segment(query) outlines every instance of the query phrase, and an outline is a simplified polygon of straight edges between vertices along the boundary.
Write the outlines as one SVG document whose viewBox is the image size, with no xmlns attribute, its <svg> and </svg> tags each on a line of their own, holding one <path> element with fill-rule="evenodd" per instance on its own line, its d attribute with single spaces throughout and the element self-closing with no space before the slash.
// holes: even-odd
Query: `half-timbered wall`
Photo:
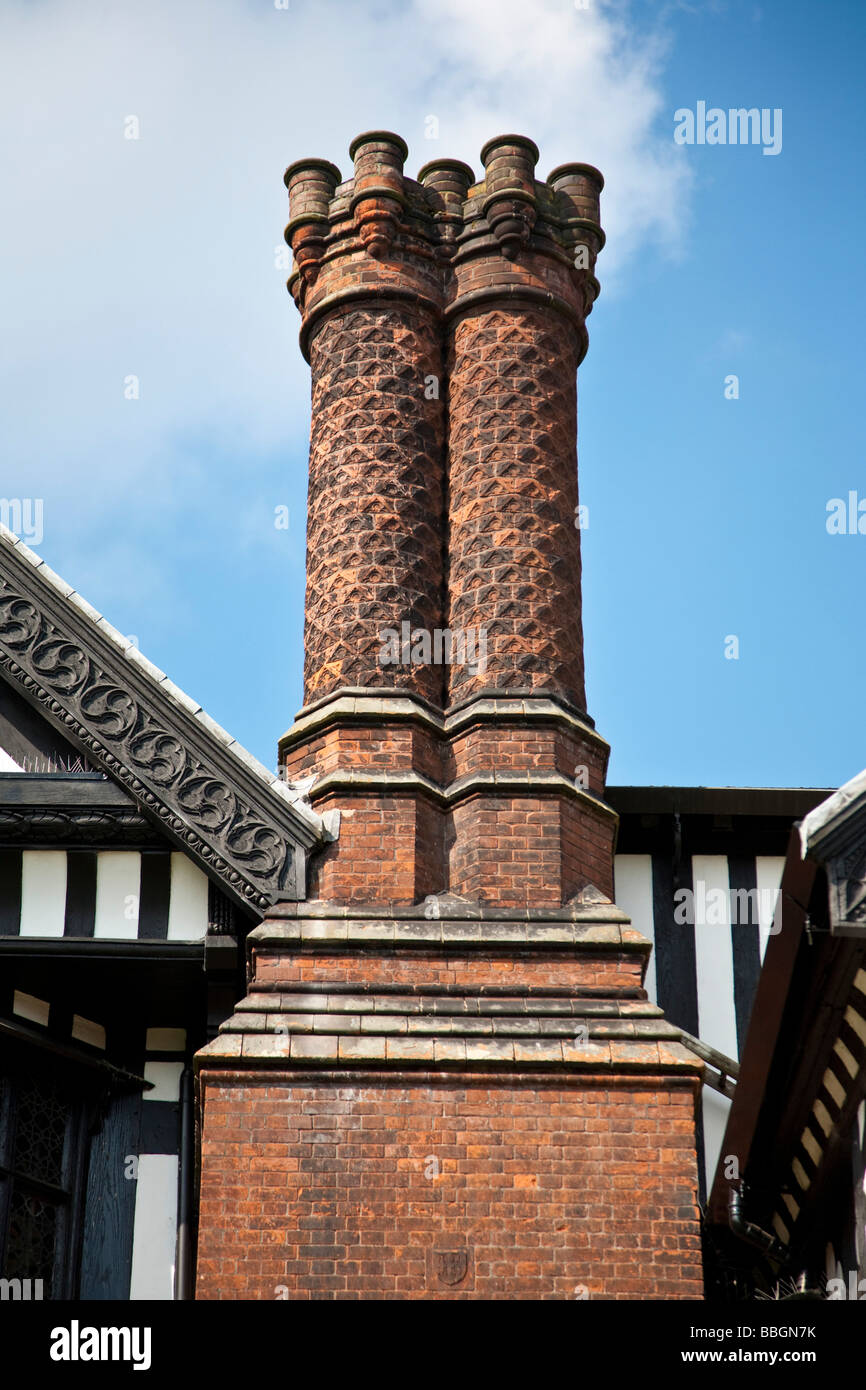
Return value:
<svg viewBox="0 0 866 1390">
<path fill-rule="evenodd" d="M 631 915 L 633 924 L 655 943 L 644 984 L 651 1000 L 664 1010 L 666 1018 L 736 1062 L 743 1046 L 758 976 L 772 921 L 773 909 L 785 859 L 776 855 L 731 859 L 723 855 L 693 855 L 684 867 L 700 905 L 701 883 L 707 894 L 751 885 L 759 890 L 754 900 L 758 922 L 732 923 L 729 906 L 723 922 L 677 922 L 675 914 L 686 902 L 669 891 L 669 874 L 648 855 L 618 855 L 615 860 L 616 903 Z M 731 1101 L 705 1086 L 702 1101 L 703 1135 L 703 1175 L 707 1188 L 712 1182 Z M 721 904 L 722 898 L 713 898 L 710 904 Z"/>
<path fill-rule="evenodd" d="M 821 789 L 651 788 L 609 788 L 608 797 L 621 816 L 615 871 L 615 902 L 631 915 L 634 926 L 654 943 L 644 983 L 650 999 L 664 1011 L 666 1019 L 736 1063 L 742 1056 L 759 974 L 770 933 L 791 825 L 825 797 Z M 702 1200 L 712 1184 L 731 1104 L 724 1095 L 704 1085 L 698 1138 Z"/>
<path fill-rule="evenodd" d="M 208 924 L 208 878 L 183 853 L 166 850 L 143 851 L 20 849 L 0 849 L 0 936 L 58 938 L 66 936 L 122 940 L 194 941 L 204 939 Z"/>
</svg>

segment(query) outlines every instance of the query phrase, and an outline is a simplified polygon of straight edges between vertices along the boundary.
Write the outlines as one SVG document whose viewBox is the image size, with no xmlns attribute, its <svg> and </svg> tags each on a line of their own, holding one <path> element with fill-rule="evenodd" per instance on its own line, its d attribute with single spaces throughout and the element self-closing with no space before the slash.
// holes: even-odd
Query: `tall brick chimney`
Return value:
<svg viewBox="0 0 866 1390">
<path fill-rule="evenodd" d="M 302 315 L 301 345 L 311 364 L 313 385 L 306 622 L 305 705 L 280 747 L 290 779 L 319 774 L 311 796 L 316 809 L 343 812 L 340 836 L 318 867 L 314 893 L 334 901 L 412 903 L 443 891 L 502 906 L 561 905 L 590 883 L 610 897 L 615 816 L 602 800 L 608 749 L 585 712 L 576 462 L 576 370 L 588 347 L 585 320 L 599 289 L 592 270 L 604 239 L 598 220 L 602 175 L 586 165 L 563 165 L 543 184 L 533 178 L 538 149 L 522 136 L 502 136 L 484 146 L 485 179 L 475 185 L 470 168 L 450 159 L 427 164 L 416 182 L 402 175 L 406 145 L 395 135 L 375 131 L 353 141 L 354 179 L 341 185 L 334 166 L 303 160 L 287 170 L 291 218 L 287 231 L 297 265 L 289 284 Z M 452 661 L 436 660 L 436 631 L 450 639 Z"/>
<path fill-rule="evenodd" d="M 587 350 L 586 320 L 598 292 L 600 173 L 586 164 L 567 164 L 536 180 L 537 147 L 523 136 L 501 135 L 483 147 L 484 179 L 455 159 L 430 162 L 414 181 L 403 174 L 406 144 L 390 132 L 369 132 L 352 142 L 353 178 L 323 160 L 300 160 L 286 171 L 294 270 L 289 281 L 312 374 L 304 706 L 279 746 L 288 779 L 314 778 L 309 800 L 340 829 L 313 867 L 306 902 L 277 904 L 251 936 L 251 993 L 199 1058 L 204 1132 L 199 1296 L 397 1297 L 699 1296 L 694 1102 L 702 1071 L 641 988 L 650 946 L 612 901 L 616 816 L 603 800 L 608 748 L 585 711 L 576 453 L 576 371 Z"/>
</svg>

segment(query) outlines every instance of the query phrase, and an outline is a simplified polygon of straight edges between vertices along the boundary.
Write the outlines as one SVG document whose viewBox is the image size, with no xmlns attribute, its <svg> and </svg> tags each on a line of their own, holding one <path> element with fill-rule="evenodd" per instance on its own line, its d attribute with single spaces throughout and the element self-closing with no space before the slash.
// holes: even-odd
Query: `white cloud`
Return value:
<svg viewBox="0 0 866 1390">
<path fill-rule="evenodd" d="M 291 0 L 288 12 L 265 0 L 150 0 L 147 4 L 43 0 L 3 7 L 4 78 L 0 114 L 7 135 L 1 170 L 6 208 L 1 369 L 4 379 L 2 494 L 46 497 L 46 556 L 94 573 L 100 564 L 93 538 L 109 529 L 106 575 L 122 542 L 130 556 L 183 532 L 192 505 L 200 518 L 241 509 L 240 545 L 247 549 L 250 521 L 238 498 L 262 497 L 262 516 L 283 500 L 301 517 L 309 385 L 297 347 L 297 316 L 273 260 L 287 215 L 281 170 L 299 155 L 325 155 L 349 173 L 348 141 L 361 130 L 385 125 L 405 135 L 411 150 L 407 173 L 437 154 L 463 158 L 480 173 L 479 146 L 493 134 L 517 129 L 541 146 L 540 176 L 568 158 L 597 163 L 607 178 L 602 217 L 610 239 L 599 268 L 604 287 L 627 285 L 630 260 L 640 247 L 674 248 L 688 194 L 686 166 L 677 160 L 661 95 L 663 46 L 628 29 L 629 7 L 593 0 L 584 12 L 567 0 L 416 0 L 409 4 L 356 4 L 338 0 Z M 140 377 L 141 400 L 123 400 L 124 377 Z M 439 116 L 439 140 L 424 140 L 424 117 Z M 139 118 L 140 140 L 124 140 L 124 120 Z M 64 518 L 62 542 L 49 528 L 51 516 Z"/>
</svg>

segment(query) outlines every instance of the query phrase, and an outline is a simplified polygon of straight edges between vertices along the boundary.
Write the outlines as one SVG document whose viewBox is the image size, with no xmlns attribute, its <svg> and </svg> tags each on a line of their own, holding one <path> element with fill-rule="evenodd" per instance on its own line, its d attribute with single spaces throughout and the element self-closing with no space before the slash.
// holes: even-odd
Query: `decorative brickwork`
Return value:
<svg viewBox="0 0 866 1390">
<path fill-rule="evenodd" d="M 483 149 L 484 180 L 456 160 L 434 161 L 413 180 L 404 175 L 405 143 L 383 131 L 353 141 L 353 178 L 318 159 L 288 169 L 293 294 L 313 378 L 304 707 L 280 744 L 280 762 L 336 833 L 311 860 L 306 902 L 276 904 L 250 937 L 249 993 L 198 1059 L 202 1125 L 198 1297 L 214 1299 L 532 1299 L 701 1297 L 694 1112 L 703 1068 L 642 989 L 650 944 L 611 901 L 617 817 L 604 800 L 608 747 L 585 712 L 576 462 L 576 373 L 587 347 L 585 322 L 597 294 L 600 174 L 587 165 L 564 165 L 542 183 L 534 178 L 537 148 L 522 136 L 500 136 Z M 383 630 L 396 634 L 383 661 Z"/>
<path fill-rule="evenodd" d="M 442 378 L 441 346 L 437 328 L 429 316 L 405 304 L 379 307 L 351 307 L 323 318 L 312 334 L 310 345 L 313 385 L 309 496 L 308 557 L 305 641 L 305 682 L 309 701 L 346 685 L 402 685 L 442 704 L 443 668 L 428 663 L 385 668 L 379 661 L 383 630 L 400 629 L 403 622 L 431 631 L 442 624 L 443 399 L 424 399 L 424 378 Z"/>
<path fill-rule="evenodd" d="M 449 357 L 449 469 L 450 503 L 449 624 L 451 628 L 487 628 L 487 671 L 474 675 L 464 666 L 450 668 L 450 697 L 453 704 L 482 688 L 522 689 L 560 695 L 579 709 L 585 708 L 581 613 L 579 532 L 576 528 L 577 480 L 575 445 L 577 343 L 575 334 L 557 313 L 523 305 L 518 309 L 489 309 L 464 316 L 454 328 Z"/>
</svg>

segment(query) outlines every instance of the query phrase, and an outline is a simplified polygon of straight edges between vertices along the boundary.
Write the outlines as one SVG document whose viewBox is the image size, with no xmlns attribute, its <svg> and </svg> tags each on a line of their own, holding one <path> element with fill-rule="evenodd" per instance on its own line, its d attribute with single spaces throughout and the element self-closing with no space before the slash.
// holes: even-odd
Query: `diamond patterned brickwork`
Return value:
<svg viewBox="0 0 866 1390">
<path fill-rule="evenodd" d="M 440 335 L 431 317 L 415 305 L 351 307 L 323 318 L 310 343 L 313 387 L 308 516 L 305 651 L 305 697 L 308 703 L 342 686 L 389 686 L 410 689 L 442 704 L 442 668 L 428 664 L 382 665 L 383 629 L 400 630 L 403 622 L 431 631 L 442 625 L 444 401 L 425 396 L 425 379 L 442 377 Z"/>
<path fill-rule="evenodd" d="M 498 136 L 483 148 L 484 180 L 456 160 L 433 160 L 414 180 L 404 175 L 405 141 L 391 132 L 371 131 L 352 141 L 353 177 L 343 182 L 337 167 L 318 159 L 298 161 L 286 171 L 294 268 L 288 284 L 302 316 L 301 342 L 313 370 L 313 418 L 310 469 L 305 697 L 307 705 L 344 686 L 413 690 L 441 707 L 486 687 L 548 691 L 583 709 L 579 549 L 574 529 L 576 400 L 575 373 L 587 346 L 585 323 L 599 288 L 592 271 L 604 237 L 597 220 L 602 176 L 585 164 L 562 165 L 543 183 L 534 178 L 538 149 L 522 136 Z M 470 659 L 379 662 L 380 632 L 406 625 L 411 635 L 447 632 L 457 647 L 485 632 L 489 650 Z M 451 606 L 446 606 L 443 552 L 451 529 Z M 450 451 L 452 498 L 445 514 L 445 453 Z M 443 436 L 446 406 L 451 420 L 450 447 Z M 451 353 L 447 378 L 442 357 L 446 340 Z"/>
<path fill-rule="evenodd" d="M 485 687 L 524 689 L 558 694 L 580 709 L 585 707 L 582 643 L 579 534 L 575 527 L 577 483 L 575 431 L 578 340 L 561 316 L 540 308 L 524 306 L 468 314 L 455 325 L 449 357 L 450 627 L 487 631 L 487 667 L 483 673 L 456 666 L 450 669 L 450 697 L 452 704 Z"/>
</svg>

